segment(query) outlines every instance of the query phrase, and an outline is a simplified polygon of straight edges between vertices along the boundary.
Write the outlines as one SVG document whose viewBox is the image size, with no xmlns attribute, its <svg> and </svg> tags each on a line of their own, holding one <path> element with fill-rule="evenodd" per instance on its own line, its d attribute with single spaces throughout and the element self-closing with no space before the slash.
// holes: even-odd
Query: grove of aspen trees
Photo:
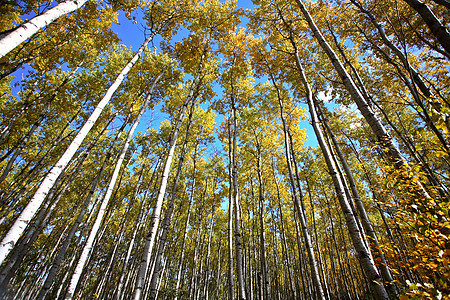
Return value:
<svg viewBox="0 0 450 300">
<path fill-rule="evenodd" d="M 0 299 L 126 299 L 325 300 L 450 299 L 450 0 L 211 0 L 0 0 Z M 136 45 L 127 44 L 124 37 L 132 34 Z M 118 32 L 127 23 L 128 32 Z"/>
</svg>

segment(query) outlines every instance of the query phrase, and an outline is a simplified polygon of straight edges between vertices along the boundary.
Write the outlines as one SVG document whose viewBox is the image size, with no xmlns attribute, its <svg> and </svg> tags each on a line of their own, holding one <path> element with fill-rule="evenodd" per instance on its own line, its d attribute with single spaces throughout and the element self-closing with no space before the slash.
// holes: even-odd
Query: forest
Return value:
<svg viewBox="0 0 450 300">
<path fill-rule="evenodd" d="M 0 0 L 0 299 L 188 299 L 267 300 L 308 299 L 327 300 L 450 299 L 450 75 L 450 0 L 227 0 Z M 129 44 L 132 27 L 137 46 Z M 121 24 L 129 26 L 120 34 Z"/>
</svg>

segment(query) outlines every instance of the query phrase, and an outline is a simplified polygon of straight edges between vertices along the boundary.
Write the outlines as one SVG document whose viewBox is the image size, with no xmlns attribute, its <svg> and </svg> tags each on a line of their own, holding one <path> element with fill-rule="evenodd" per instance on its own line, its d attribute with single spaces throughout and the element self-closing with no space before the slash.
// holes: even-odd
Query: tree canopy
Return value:
<svg viewBox="0 0 450 300">
<path fill-rule="evenodd" d="M 251 2 L 233 0 L 17 1 L 2 0 L 0 8 L 0 298 L 5 299 L 361 299 L 450 299 L 450 190 L 450 17 L 448 0 L 255 0 Z M 140 46 L 125 45 L 120 22 L 133 26 L 140 35 L 131 37 Z"/>
</svg>

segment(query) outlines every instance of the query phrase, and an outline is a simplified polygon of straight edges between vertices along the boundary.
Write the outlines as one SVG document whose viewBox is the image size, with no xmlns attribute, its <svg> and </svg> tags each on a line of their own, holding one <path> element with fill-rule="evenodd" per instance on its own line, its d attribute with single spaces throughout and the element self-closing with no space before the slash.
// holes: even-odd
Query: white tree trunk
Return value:
<svg viewBox="0 0 450 300">
<path fill-rule="evenodd" d="M 83 250 L 71 279 L 68 289 L 65 296 L 65 299 L 72 299 L 74 294 L 86 262 L 101 224 L 108 204 L 114 189 L 121 167 L 135 130 L 138 125 L 143 114 L 152 96 L 153 90 L 154 87 L 161 77 L 163 73 L 160 73 L 153 83 L 150 91 L 140 110 L 138 115 L 129 132 L 116 165 L 107 190 L 102 202 L 95 221 Z"/>
<path fill-rule="evenodd" d="M 140 269 L 136 283 L 134 299 L 139 300 L 141 299 L 145 280 L 147 275 L 148 266 L 150 262 L 150 257 L 153 250 L 154 243 L 156 239 L 157 229 L 159 225 L 162 206 L 167 186 L 170 171 L 177 139 L 179 131 L 187 109 L 187 107 L 191 100 L 191 97 L 188 97 L 183 106 L 177 121 L 170 143 L 169 151 L 166 160 L 163 171 L 162 180 L 153 212 L 152 212 L 150 228 L 149 232 L 147 236 L 141 263 Z"/>
<path fill-rule="evenodd" d="M 5 56 L 23 42 L 28 39 L 38 31 L 44 27 L 50 24 L 54 21 L 60 17 L 76 10 L 85 4 L 89 0 L 69 0 L 59 4 L 43 13 L 33 18 L 27 22 L 22 24 L 16 28 L 12 31 L 5 35 L 0 37 L 0 58 Z"/>
<path fill-rule="evenodd" d="M 174 300 L 178 300 L 179 294 L 179 290 L 181 282 L 181 279 L 183 267 L 183 262 L 185 253 L 187 236 L 188 229 L 190 225 L 189 221 L 190 221 L 191 210 L 193 205 L 194 191 L 194 186 L 195 182 L 196 181 L 194 181 L 191 187 L 189 202 L 185 224 L 184 229 L 182 246 L 181 247 L 181 251 L 178 268 L 177 274 L 177 278 L 175 290 L 175 295 Z M 193 177 L 194 179 L 195 180 L 195 177 Z"/>
<path fill-rule="evenodd" d="M 166 211 L 164 219 L 162 225 L 162 231 L 158 248 L 154 258 L 155 264 L 153 273 L 150 281 L 149 296 L 146 298 L 153 299 L 157 299 L 158 292 L 157 288 L 159 280 L 162 275 L 162 273 L 160 277 L 160 271 L 162 258 L 166 243 L 167 236 L 175 202 L 177 189 L 183 166 L 186 154 L 186 149 L 189 141 L 190 127 L 192 122 L 192 118 L 194 107 L 192 107 L 190 111 L 188 122 L 186 129 L 186 134 L 182 149 L 180 155 L 176 176 L 173 185 L 171 195 Z M 194 169 L 192 177 L 194 186 L 195 182 L 196 158 L 196 150 L 195 148 L 194 159 Z"/>
<path fill-rule="evenodd" d="M 147 236 L 142 255 L 140 269 L 135 284 L 134 299 L 139 300 L 141 299 L 149 265 L 151 256 L 156 238 L 158 226 L 159 226 L 161 210 L 167 186 L 168 179 L 178 136 L 181 125 L 186 114 L 187 108 L 190 102 L 195 100 L 195 91 L 200 83 L 201 79 L 201 71 L 203 67 L 203 60 L 205 56 L 204 52 L 200 59 L 199 70 L 190 88 L 189 93 L 182 107 L 174 128 L 171 139 L 170 138 L 169 151 L 164 166 L 161 183 L 154 209 L 152 213 L 149 232 Z"/>
<path fill-rule="evenodd" d="M 365 245 L 361 232 L 357 224 L 356 216 L 354 215 L 344 190 L 343 184 L 329 148 L 328 148 L 321 130 L 318 124 L 318 119 L 311 89 L 307 80 L 298 56 L 298 51 L 294 42 L 295 55 L 296 63 L 300 77 L 305 89 L 307 102 L 311 118 L 311 122 L 326 163 L 336 191 L 336 195 L 340 204 L 343 215 L 344 214 L 348 230 L 355 250 L 358 254 L 357 257 L 367 277 L 374 294 L 374 298 L 378 300 L 382 300 L 390 299 L 383 284 L 380 274 L 379 274 L 372 256 L 369 249 Z M 321 298 L 324 298 L 323 293 Z"/>
<path fill-rule="evenodd" d="M 30 221 L 36 213 L 45 199 L 49 191 L 53 186 L 56 179 L 72 158 L 87 135 L 99 117 L 104 108 L 108 103 L 115 92 L 121 84 L 126 75 L 141 56 L 148 43 L 152 40 L 156 33 L 147 38 L 138 51 L 123 69 L 117 77 L 115 81 L 110 87 L 89 118 L 61 157 L 44 179 L 33 197 L 21 213 L 0 243 L 0 263 L 1 265 L 11 251 Z M 0 43 L 0 49 L 3 47 Z"/>
</svg>

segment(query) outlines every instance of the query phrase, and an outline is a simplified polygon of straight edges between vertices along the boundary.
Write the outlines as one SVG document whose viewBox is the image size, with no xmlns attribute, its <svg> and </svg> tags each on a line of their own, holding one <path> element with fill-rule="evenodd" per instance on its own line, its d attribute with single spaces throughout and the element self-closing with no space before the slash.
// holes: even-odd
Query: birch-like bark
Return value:
<svg viewBox="0 0 450 300">
<path fill-rule="evenodd" d="M 169 151 L 165 161 L 161 183 L 158 194 L 153 211 L 152 212 L 151 221 L 149 230 L 142 255 L 140 268 L 137 279 L 135 284 L 134 299 L 137 300 L 141 299 L 143 293 L 144 283 L 146 279 L 151 255 L 153 249 L 160 220 L 160 216 L 163 202 L 166 191 L 167 185 L 175 148 L 180 128 L 186 113 L 189 103 L 194 102 L 196 97 L 195 92 L 199 85 L 201 80 L 201 72 L 203 65 L 203 60 L 205 56 L 205 52 L 203 52 L 200 60 L 199 69 L 195 78 L 191 85 L 188 95 L 181 109 L 172 134 L 169 144 Z"/>
<path fill-rule="evenodd" d="M 262 299 L 266 300 L 270 299 L 270 284 L 268 276 L 267 267 L 266 248 L 264 220 L 264 210 L 265 205 L 264 190 L 262 175 L 261 164 L 261 149 L 259 141 L 257 136 L 255 132 L 255 139 L 257 146 L 257 170 L 259 185 L 259 218 L 260 232 L 259 236 L 260 240 L 260 254 L 261 276 L 263 295 Z"/>
<path fill-rule="evenodd" d="M 386 130 L 358 89 L 350 76 L 345 69 L 334 51 L 323 37 L 311 16 L 301 0 L 295 0 L 302 13 L 319 44 L 328 56 L 334 67 L 361 113 L 368 123 L 375 135 L 376 135 L 381 147 L 385 150 L 388 158 L 395 167 L 400 170 L 408 168 L 408 164 L 398 148 L 393 142 L 391 137 Z M 415 184 L 420 187 L 422 193 L 425 197 L 429 197 L 427 193 L 419 181 L 415 180 Z"/>
<path fill-rule="evenodd" d="M 204 286 L 202 295 L 203 299 L 209 299 L 209 287 L 210 283 L 211 263 L 211 245 L 212 241 L 213 229 L 214 218 L 216 207 L 216 196 L 215 192 L 217 184 L 217 177 L 214 181 L 213 188 L 213 206 L 211 210 L 211 215 L 210 222 L 208 230 L 209 233 L 208 236 L 207 252 L 206 257 L 206 269 L 204 278 L 203 283 L 204 281 Z"/>
<path fill-rule="evenodd" d="M 9 282 L 12 277 L 19 267 L 27 253 L 27 251 L 47 225 L 52 213 L 56 207 L 64 193 L 70 185 L 71 182 L 81 168 L 85 158 L 87 157 L 87 152 L 77 164 L 75 169 L 66 181 L 60 184 L 59 182 L 62 181 L 63 172 L 57 180 L 57 183 L 52 189 L 46 202 L 40 210 L 35 219 L 30 225 L 29 230 L 22 236 L 3 269 L 2 270 L 0 276 L 0 291 L 6 291 Z M 55 196 L 57 188 L 63 186 L 56 197 Z"/>
<path fill-rule="evenodd" d="M 203 245 L 202 231 L 201 230 L 203 226 L 203 212 L 205 201 L 205 196 L 207 185 L 205 185 L 205 189 L 201 196 L 201 206 L 197 211 L 198 219 L 197 223 L 198 223 L 197 231 L 195 237 L 193 256 L 193 260 L 192 264 L 191 275 L 188 292 L 188 299 L 197 300 L 197 290 L 199 273 L 201 273 L 201 268 L 202 266 L 200 261 L 200 268 L 199 265 L 199 258 L 200 246 L 204 246 Z"/>
<path fill-rule="evenodd" d="M 131 272 L 126 272 L 129 268 L 129 264 L 131 257 L 132 252 L 135 242 L 137 234 L 145 223 L 147 217 L 143 217 L 145 204 L 147 203 L 147 196 L 150 189 L 151 185 L 155 178 L 158 168 L 160 162 L 159 157 L 153 170 L 151 178 L 149 182 L 149 186 L 146 190 L 141 202 L 141 206 L 140 207 L 139 212 L 135 226 L 132 235 L 126 254 L 121 272 L 121 274 L 118 282 L 116 291 L 113 298 L 116 300 L 121 300 L 123 293 L 123 289 L 126 284 L 124 283 L 125 279 L 125 275 Z"/>
<path fill-rule="evenodd" d="M 331 270 L 330 274 L 332 285 L 330 285 L 334 287 L 334 293 L 330 288 L 330 294 L 331 292 L 330 298 L 332 299 L 336 297 L 338 297 L 339 298 L 341 294 L 339 284 L 338 286 L 337 280 L 336 269 L 336 265 L 334 259 L 333 252 L 331 248 L 328 236 L 328 231 L 326 228 L 324 232 L 325 238 L 325 249 L 330 259 L 330 264 Z M 324 215 L 324 210 L 321 210 L 321 218 L 326 221 L 326 217 Z M 326 194 L 324 194 L 325 196 L 326 198 Z M 326 256 L 325 259 L 326 261 Z"/>
<path fill-rule="evenodd" d="M 111 146 L 106 154 L 104 161 L 101 167 L 91 185 L 91 187 L 75 222 L 72 226 L 57 254 L 57 255 L 52 264 L 45 280 L 42 288 L 37 297 L 37 299 L 42 300 L 50 289 L 56 275 L 56 273 L 63 260 L 65 254 L 69 246 L 71 241 L 83 219 L 88 209 L 88 207 L 96 189 L 99 181 L 101 178 L 108 162 L 115 144 L 119 138 L 127 121 L 125 121 L 123 126 L 119 130 L 116 135 L 116 137 Z"/>
<path fill-rule="evenodd" d="M 0 291 L 5 291 L 9 281 L 20 265 L 28 249 L 46 226 L 54 210 L 67 189 L 68 189 L 73 179 L 78 173 L 82 166 L 84 161 L 87 157 L 89 152 L 96 146 L 99 139 L 104 133 L 109 124 L 115 118 L 111 118 L 110 121 L 91 143 L 80 155 L 76 160 L 72 160 L 72 163 L 76 165 L 68 178 L 62 179 L 65 169 L 58 177 L 55 184 L 49 193 L 47 199 L 40 209 L 38 213 L 29 227 L 26 234 L 22 235 L 7 262 L 5 266 L 1 269 L 0 278 Z M 51 147 L 55 147 L 60 139 L 56 139 Z M 43 156 L 37 164 L 43 164 L 44 157 Z M 57 194 L 56 193 L 59 188 L 61 188 Z M 66 125 L 69 126 L 71 121 Z M 64 132 L 64 128 L 60 133 Z"/>
<path fill-rule="evenodd" d="M 14 178 L 14 182 L 11 186 L 15 186 L 2 201 L 2 207 L 8 207 L 8 211 L 14 209 L 17 203 L 21 200 L 21 196 L 26 190 L 30 190 L 36 177 L 44 166 L 45 161 L 49 158 L 49 154 L 55 149 L 57 145 L 72 134 L 61 137 L 65 130 L 66 129 L 61 129 L 60 138 L 55 139 L 50 147 L 42 157 L 38 161 L 35 166 L 20 178 L 17 178 L 20 174 Z M 103 129 L 85 149 L 77 155 L 75 159 L 72 159 L 70 163 L 66 166 L 66 170 L 71 164 L 76 165 L 85 159 L 85 155 L 96 145 L 98 140 L 104 133 L 116 116 L 115 114 L 104 127 Z M 10 213 L 6 211 L 4 215 L 2 212 L 2 219 L 0 220 L 0 224 L 3 223 L 4 218 Z M 54 187 L 50 191 L 47 197 L 47 199 L 51 198 L 51 192 L 57 184 L 55 182 Z M 67 122 L 66 128 L 69 127 L 73 120 Z M 45 205 L 41 205 L 39 211 L 42 210 Z M 58 178 L 62 176 L 64 169 L 58 177 Z M 25 170 L 27 166 L 22 169 Z"/>
<path fill-rule="evenodd" d="M 234 300 L 234 277 L 233 268 L 234 264 L 233 245 L 233 216 L 235 208 L 234 207 L 233 192 L 232 188 L 233 184 L 232 177 L 232 148 L 231 125 L 229 120 L 228 122 L 228 157 L 229 161 L 228 172 L 228 180 L 229 184 L 228 195 L 229 202 L 228 207 L 228 265 L 228 300 Z"/>
<path fill-rule="evenodd" d="M 297 187 L 294 177 L 291 162 L 290 144 L 288 138 L 287 130 L 288 132 L 286 121 L 284 115 L 284 108 L 281 97 L 279 88 L 271 74 L 271 80 L 276 90 L 280 109 L 280 117 L 282 121 L 284 134 L 285 153 L 289 174 L 289 178 L 293 195 L 294 201 L 294 205 L 297 210 L 297 214 L 299 218 L 303 233 L 306 250 L 308 255 L 313 283 L 316 289 L 316 296 L 318 299 L 325 300 L 324 294 L 318 270 L 312 243 L 309 230 L 308 225 L 305 214 L 303 210 L 300 205 L 299 196 L 299 187 Z"/>
<path fill-rule="evenodd" d="M 238 275 L 239 297 L 240 300 L 246 300 L 245 283 L 243 273 L 243 265 L 242 267 L 243 259 L 242 252 L 241 229 L 241 221 L 239 209 L 240 203 L 240 196 L 238 183 L 237 170 L 237 158 L 236 160 L 237 152 L 237 119 L 235 98 L 233 84 L 232 85 L 231 105 L 233 116 L 233 136 L 232 159 L 232 164 L 233 196 L 235 203 L 235 209 L 234 219 L 235 224 L 234 229 L 235 240 L 236 250 L 236 266 Z"/>
<path fill-rule="evenodd" d="M 302 273 L 301 279 L 302 289 L 303 293 L 299 293 L 300 299 L 307 299 L 309 296 L 309 292 L 307 283 L 305 282 L 305 278 L 308 271 L 306 265 L 304 264 L 303 257 L 304 252 L 303 249 L 301 241 L 301 237 L 300 235 L 301 231 L 300 227 L 298 223 L 298 214 L 296 210 L 294 210 L 294 220 L 296 232 L 296 243 L 297 241 L 299 268 Z M 280 203 L 280 198 L 279 185 L 277 180 L 275 180 L 276 187 L 277 189 L 277 193 L 278 203 Z M 272 166 L 273 172 L 275 177 L 275 175 L 274 168 L 272 164 Z"/>
<path fill-rule="evenodd" d="M 427 25 L 431 32 L 442 46 L 446 52 L 450 54 L 450 35 L 449 31 L 438 19 L 431 10 L 425 3 L 418 0 L 403 0 L 419 14 Z"/>
<path fill-rule="evenodd" d="M 105 269 L 101 272 L 103 275 L 96 291 L 95 294 L 99 295 L 100 298 L 104 299 L 109 298 L 104 293 L 108 292 L 107 288 L 112 280 L 112 268 L 115 262 L 117 262 L 117 256 L 119 247 L 125 235 L 126 224 L 127 224 L 131 211 L 141 190 L 141 186 L 143 174 L 146 167 L 146 163 L 144 162 L 136 185 L 134 191 L 133 196 L 128 202 L 125 216 L 123 216 L 121 222 L 119 226 L 120 230 L 118 237 L 112 250 L 108 258 L 108 264 Z"/>
<path fill-rule="evenodd" d="M 183 164 L 185 159 L 187 146 L 188 144 L 194 106 L 192 106 L 189 114 L 185 138 L 179 160 L 178 164 L 177 171 L 173 185 L 170 199 L 168 203 L 166 211 L 162 225 L 162 232 L 156 254 L 155 258 L 155 264 L 152 276 L 150 283 L 150 292 L 148 298 L 152 300 L 152 299 L 156 299 L 157 289 L 157 285 L 160 275 L 161 261 L 163 253 L 165 248 L 167 236 L 169 229 L 170 221 L 172 217 L 173 210 L 175 201 L 177 195 L 177 191 L 179 180 L 181 176 Z M 196 158 L 197 149 L 195 147 L 194 160 L 194 166 L 192 178 L 194 178 L 193 182 L 195 185 Z"/>
<path fill-rule="evenodd" d="M 275 286 L 276 298 L 277 300 L 281 300 L 281 283 L 282 279 L 280 274 L 279 273 L 279 268 L 280 264 L 278 260 L 278 247 L 274 247 L 273 256 L 274 265 L 273 266 L 273 276 L 275 279 Z M 271 228 L 272 233 L 273 237 L 274 245 L 278 245 L 278 239 L 276 234 L 276 230 L 273 229 L 275 228 Z M 271 212 L 271 215 L 273 220 L 275 220 L 273 209 L 269 211 Z M 277 199 L 280 200 L 280 198 Z"/>
<path fill-rule="evenodd" d="M 72 117 L 60 131 L 57 137 L 53 139 L 47 150 L 45 152 L 35 163 L 33 167 L 29 170 L 28 169 L 31 164 L 31 161 L 26 164 L 18 174 L 14 176 L 10 185 L 2 191 L 0 193 L 1 202 L 0 207 L 14 207 L 15 203 L 19 202 L 21 196 L 30 186 L 38 174 L 38 172 L 42 170 L 45 161 L 49 158 L 51 153 L 55 150 L 57 146 L 64 142 L 64 140 L 71 138 L 77 131 L 76 129 L 71 130 L 67 135 L 65 133 L 72 123 L 79 115 L 83 109 L 80 108 Z M 97 142 L 99 137 L 103 134 L 107 127 L 106 125 L 100 134 L 98 134 L 86 149 L 92 148 Z M 72 160 L 72 164 L 77 164 L 79 159 L 86 150 L 85 150 L 75 157 L 77 158 Z M 109 119 L 108 126 L 113 119 Z M 9 201 L 10 204 L 6 205 Z M 68 164 L 67 168 L 71 164 Z"/>
<path fill-rule="evenodd" d="M 2 58 L 19 45 L 28 39 L 38 31 L 50 24 L 60 17 L 72 12 L 83 6 L 88 0 L 69 0 L 61 3 L 50 9 L 15 28 L 15 29 L 4 35 L 0 36 L 0 58 Z"/>
<path fill-rule="evenodd" d="M 184 228 L 183 239 L 181 248 L 181 252 L 179 261 L 177 275 L 177 279 L 175 289 L 175 295 L 174 300 L 178 300 L 179 292 L 181 281 L 183 267 L 183 263 L 186 247 L 187 234 L 189 225 L 191 212 L 193 204 L 194 192 L 195 176 L 193 179 L 193 183 L 191 186 L 190 196 L 189 201 L 189 207 L 188 207 L 186 219 Z"/>
<path fill-rule="evenodd" d="M 291 293 L 290 298 L 297 299 L 297 292 L 295 286 L 292 269 L 292 263 L 291 258 L 289 253 L 289 249 L 286 241 L 286 237 L 285 220 L 284 215 L 282 209 L 280 198 L 278 198 L 279 221 L 280 225 L 281 225 L 279 229 L 282 249 L 282 258 L 287 275 L 288 276 L 289 286 Z M 276 228 L 276 223 L 275 226 Z"/>
<path fill-rule="evenodd" d="M 44 179 L 33 197 L 21 213 L 0 243 L 0 263 L 1 265 L 13 248 L 17 241 L 25 230 L 28 224 L 34 216 L 43 202 L 58 176 L 70 161 L 93 126 L 99 117 L 101 113 L 130 70 L 141 56 L 148 44 L 156 34 L 155 30 L 144 42 L 140 48 L 133 57 L 121 71 L 102 99 L 97 105 L 91 115 L 61 157 Z"/>
<path fill-rule="evenodd" d="M 389 269 L 387 261 L 378 241 L 378 239 L 370 221 L 356 186 L 356 182 L 348 164 L 332 131 L 325 116 L 322 115 L 322 123 L 325 127 L 330 137 L 343 168 L 348 181 L 355 205 L 359 215 L 363 229 L 369 238 L 369 247 L 372 248 L 372 252 L 379 262 L 378 267 L 384 280 L 388 284 L 388 288 L 395 296 L 396 292 L 395 285 L 392 285 L 393 278 Z"/>
<path fill-rule="evenodd" d="M 135 121 L 129 131 L 124 145 L 117 162 L 105 195 L 103 199 L 94 224 L 92 228 L 85 246 L 80 257 L 69 285 L 65 298 L 68 299 L 73 299 L 74 294 L 86 262 L 92 248 L 108 204 L 114 189 L 121 167 L 135 130 L 139 123 L 142 116 L 148 105 L 153 94 L 153 90 L 156 84 L 162 76 L 164 71 L 157 76 L 153 82 L 149 92 L 137 116 Z"/>
<path fill-rule="evenodd" d="M 72 299 L 75 295 L 76 289 L 87 262 L 95 243 L 101 238 L 102 233 L 97 235 L 101 224 L 105 215 L 106 209 L 112 194 L 119 172 L 118 170 L 121 166 L 123 161 L 121 152 L 116 164 L 114 171 L 107 189 L 105 194 L 103 198 L 92 228 L 91 229 L 87 240 L 84 246 L 74 271 L 71 277 L 68 288 L 65 295 L 65 300 Z"/>
<path fill-rule="evenodd" d="M 355 283 L 356 277 L 353 272 L 348 253 L 347 246 L 347 242 L 344 235 L 344 229 L 342 223 L 342 219 L 340 215 L 339 216 L 339 221 L 340 231 L 339 231 L 341 238 L 341 244 L 343 245 L 344 251 L 343 250 L 348 271 L 350 271 L 345 275 L 345 279 L 347 279 L 351 282 L 355 296 L 354 299 L 358 300 L 360 299 L 358 294 L 357 291 Z"/>
<path fill-rule="evenodd" d="M 223 285 L 220 283 L 223 282 L 224 277 L 219 275 L 223 272 L 221 272 L 221 266 L 222 268 L 221 261 L 221 250 L 223 245 L 224 244 L 219 242 L 218 249 L 217 257 L 218 265 L 217 269 L 215 273 L 216 277 L 215 294 L 215 299 L 221 299 L 219 298 L 225 299 L 224 297 L 220 297 L 220 295 L 223 295 L 222 291 L 223 289 Z M 221 236 L 222 238 L 221 232 L 219 232 L 219 241 L 222 241 Z"/>
<path fill-rule="evenodd" d="M 384 287 L 383 282 L 376 268 L 372 257 L 365 244 L 348 200 L 344 192 L 343 184 L 338 174 L 337 168 L 333 161 L 331 153 L 327 146 L 322 132 L 318 124 L 318 119 L 312 94 L 309 84 L 304 73 L 303 68 L 298 57 L 298 51 L 295 51 L 295 59 L 302 83 L 305 89 L 308 106 L 310 112 L 312 125 L 332 179 L 340 205 L 345 217 L 350 236 L 351 236 L 354 248 L 356 250 L 358 258 L 371 284 L 371 287 L 374 293 L 375 299 L 379 300 L 386 299 L 390 299 Z"/>
<path fill-rule="evenodd" d="M 309 183 L 309 182 L 306 176 L 305 178 L 306 184 L 310 202 L 311 210 L 312 210 L 313 226 L 314 234 L 315 238 L 315 242 L 318 254 L 319 268 L 322 275 L 322 281 L 324 284 L 324 290 L 325 296 L 327 300 L 330 300 L 329 289 L 327 282 L 327 279 L 325 275 L 324 269 L 327 263 L 323 264 L 322 257 L 318 240 L 318 234 L 316 224 L 316 215 L 314 207 L 314 203 Z"/>
<path fill-rule="evenodd" d="M 257 265 L 258 259 L 257 261 L 256 255 L 257 249 L 256 249 L 254 233 L 258 229 L 255 229 L 255 222 L 254 217 L 251 218 L 250 210 L 251 209 L 247 208 L 247 223 L 249 227 L 251 226 L 250 230 L 251 234 L 249 234 L 248 243 L 247 259 L 248 261 L 247 273 L 248 283 L 247 282 L 248 290 L 248 299 L 254 299 L 254 295 L 255 291 L 254 284 L 257 282 L 254 279 L 254 273 L 257 274 L 258 270 Z M 252 200 L 255 200 L 253 189 L 253 180 L 250 181 L 251 187 Z M 258 291 L 256 288 L 256 294 L 259 299 L 264 300 L 264 298 L 258 295 Z M 253 216 L 255 216 L 255 210 L 253 207 Z M 256 262 L 254 267 L 252 261 Z"/>
</svg>

